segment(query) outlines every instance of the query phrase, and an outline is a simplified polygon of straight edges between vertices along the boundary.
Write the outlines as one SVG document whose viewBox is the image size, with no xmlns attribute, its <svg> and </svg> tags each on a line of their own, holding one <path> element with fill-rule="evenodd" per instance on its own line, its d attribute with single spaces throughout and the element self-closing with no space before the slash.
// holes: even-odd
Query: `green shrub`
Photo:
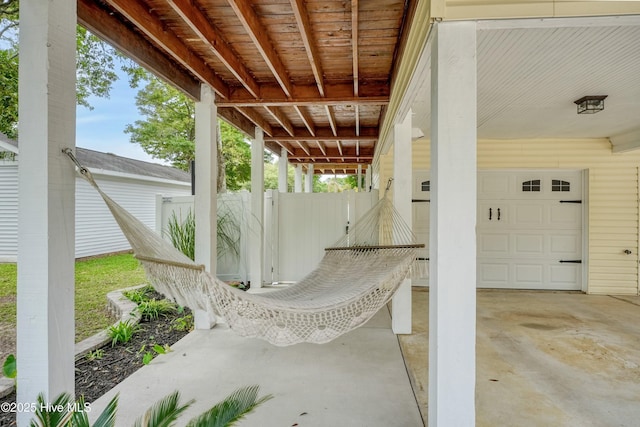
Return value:
<svg viewBox="0 0 640 427">
<path fill-rule="evenodd" d="M 110 327 L 107 331 L 108 336 L 112 341 L 112 347 L 119 343 L 123 344 L 129 342 L 135 333 L 139 330 L 139 326 L 134 323 L 129 321 L 125 322 L 120 321 L 119 323 Z"/>
<path fill-rule="evenodd" d="M 144 301 L 147 301 L 151 299 L 151 295 L 154 291 L 153 287 L 147 284 L 146 286 L 139 288 L 123 292 L 123 295 L 134 303 L 139 304 Z"/>
<path fill-rule="evenodd" d="M 143 321 L 155 320 L 162 316 L 166 316 L 171 313 L 175 313 L 177 309 L 176 305 L 172 302 L 166 299 L 159 300 L 151 299 L 152 300 L 143 301 L 139 303 L 137 309 L 141 316 Z"/>
</svg>

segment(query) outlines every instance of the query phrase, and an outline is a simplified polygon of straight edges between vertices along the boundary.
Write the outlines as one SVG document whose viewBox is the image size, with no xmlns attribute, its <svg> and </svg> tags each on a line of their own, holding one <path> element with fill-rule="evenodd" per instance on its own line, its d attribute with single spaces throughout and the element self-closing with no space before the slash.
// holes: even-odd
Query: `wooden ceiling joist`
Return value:
<svg viewBox="0 0 640 427">
<path fill-rule="evenodd" d="M 78 0 L 77 6 L 78 20 L 79 24 L 88 29 L 95 35 L 104 40 L 147 69 L 152 71 L 159 77 L 171 83 L 180 89 L 192 99 L 196 101 L 200 99 L 200 82 L 190 75 L 185 73 L 143 37 L 129 28 L 112 13 L 90 0 Z"/>
<path fill-rule="evenodd" d="M 167 0 L 169 4 L 173 9 L 202 41 L 210 47 L 215 54 L 233 74 L 244 87 L 256 98 L 259 93 L 259 86 L 253 77 L 250 72 L 240 60 L 237 54 L 229 45 L 219 32 L 211 24 L 205 15 L 189 0 Z"/>
<path fill-rule="evenodd" d="M 203 82 L 208 83 L 218 95 L 225 99 L 229 97 L 229 88 L 202 59 L 198 56 L 180 39 L 171 31 L 164 26 L 157 16 L 143 6 L 139 2 L 127 0 L 106 0 L 108 4 L 139 28 L 145 35 Z"/>
<path fill-rule="evenodd" d="M 229 4 L 244 27 L 246 31 L 265 61 L 284 92 L 285 96 L 290 97 L 293 91 L 292 84 L 289 78 L 287 71 L 269 38 L 267 30 L 266 30 L 249 2 L 241 0 L 228 0 Z"/>
<path fill-rule="evenodd" d="M 347 127 L 340 127 L 336 129 L 336 133 L 330 128 L 322 127 L 324 128 L 317 128 L 315 135 L 309 134 L 306 128 L 294 128 L 294 135 L 292 136 L 287 132 L 285 132 L 281 129 L 273 129 L 273 133 L 269 137 L 265 137 L 265 140 L 287 140 L 314 141 L 359 141 L 363 142 L 368 141 L 375 141 L 378 137 L 378 129 L 370 127 L 362 128 L 359 135 L 356 135 L 353 128 Z M 246 109 L 240 109 L 243 111 Z"/>
</svg>

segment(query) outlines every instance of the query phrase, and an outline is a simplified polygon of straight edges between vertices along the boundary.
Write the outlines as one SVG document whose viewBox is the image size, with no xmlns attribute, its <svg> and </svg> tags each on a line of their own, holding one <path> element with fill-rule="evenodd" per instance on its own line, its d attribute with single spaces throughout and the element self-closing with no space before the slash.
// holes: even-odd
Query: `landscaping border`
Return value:
<svg viewBox="0 0 640 427">
<path fill-rule="evenodd" d="M 110 292 L 106 295 L 107 299 L 107 308 L 117 319 L 114 325 L 116 325 L 120 322 L 130 322 L 139 323 L 141 318 L 140 313 L 136 310 L 137 306 L 136 304 L 124 296 L 124 292 L 141 288 L 148 285 L 143 284 L 136 286 L 122 289 Z M 75 360 L 85 356 L 89 352 L 101 347 L 106 344 L 111 340 L 108 335 L 106 329 L 94 335 L 83 340 L 75 344 Z M 0 377 L 0 398 L 7 396 L 14 391 L 15 382 L 12 378 Z"/>
</svg>

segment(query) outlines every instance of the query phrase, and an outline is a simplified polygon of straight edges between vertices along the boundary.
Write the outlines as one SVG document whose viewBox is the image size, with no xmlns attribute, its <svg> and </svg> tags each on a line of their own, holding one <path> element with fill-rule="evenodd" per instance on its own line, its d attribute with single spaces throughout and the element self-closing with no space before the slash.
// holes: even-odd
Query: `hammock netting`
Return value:
<svg viewBox="0 0 640 427">
<path fill-rule="evenodd" d="M 358 221 L 349 230 L 347 234 L 327 250 L 318 267 L 297 283 L 288 287 L 257 293 L 240 290 L 218 279 L 189 258 L 115 202 L 100 189 L 87 169 L 79 165 L 70 151 L 66 151 L 78 165 L 80 173 L 101 195 L 129 242 L 137 259 L 141 262 L 152 285 L 156 290 L 180 305 L 223 317 L 233 331 L 243 336 L 260 338 L 280 347 L 303 342 L 325 343 L 364 324 L 389 301 L 402 282 L 411 274 L 417 276 L 426 274 L 424 263 L 416 260 L 417 252 L 424 245 L 416 244 L 415 235 L 402 219 L 386 196 L 382 198 Z"/>
</svg>

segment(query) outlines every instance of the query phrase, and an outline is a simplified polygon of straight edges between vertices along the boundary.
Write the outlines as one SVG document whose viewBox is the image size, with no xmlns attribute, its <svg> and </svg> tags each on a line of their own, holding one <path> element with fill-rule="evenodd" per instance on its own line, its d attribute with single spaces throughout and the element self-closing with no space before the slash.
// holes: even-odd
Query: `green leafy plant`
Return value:
<svg viewBox="0 0 640 427">
<path fill-rule="evenodd" d="M 191 331 L 194 326 L 194 320 L 192 314 L 187 314 L 187 315 L 179 317 L 173 320 L 172 324 L 172 328 L 177 331 Z"/>
<path fill-rule="evenodd" d="M 172 351 L 168 343 L 163 346 L 154 343 L 153 350 L 157 355 L 169 353 L 168 352 Z M 148 351 L 143 354 L 142 361 L 144 365 L 148 365 L 153 359 L 155 357 L 153 352 Z M 143 346 L 140 351 L 140 352 L 144 351 L 145 346 Z"/>
<path fill-rule="evenodd" d="M 204 413 L 188 422 L 187 427 L 229 427 L 233 426 L 260 405 L 274 397 L 270 395 L 258 397 L 259 386 L 255 385 L 238 389 Z M 48 403 L 43 394 L 39 395 L 34 406 L 35 419 L 31 420 L 30 427 L 90 427 L 87 413 L 89 408 L 82 397 L 74 403 L 69 394 L 63 392 L 52 403 Z M 192 399 L 184 404 L 180 404 L 180 393 L 176 391 L 159 400 L 153 405 L 139 418 L 134 423 L 134 427 L 167 427 L 175 425 L 177 418 L 196 401 Z M 115 395 L 109 402 L 92 427 L 111 427 L 115 426 L 119 395 Z"/>
<path fill-rule="evenodd" d="M 93 351 L 88 352 L 86 356 L 86 359 L 90 361 L 97 360 L 99 360 L 103 358 L 105 353 L 104 350 L 99 348 Z"/>
<path fill-rule="evenodd" d="M 30 427 L 89 427 L 90 425 L 87 413 L 89 406 L 85 402 L 83 397 L 74 402 L 69 394 L 63 393 L 55 398 L 53 402 L 49 403 L 43 394 L 38 395 L 36 402 L 33 406 L 35 417 L 30 423 Z M 117 394 L 107 405 L 93 425 L 93 427 L 111 427 L 115 426 L 118 398 Z"/>
<path fill-rule="evenodd" d="M 111 326 L 107 331 L 108 336 L 112 341 L 112 347 L 119 343 L 125 343 L 129 342 L 135 333 L 139 330 L 139 326 L 134 323 L 129 321 L 125 322 L 120 321 L 120 322 L 116 324 Z"/>
<path fill-rule="evenodd" d="M 186 217 L 183 221 L 181 214 L 179 219 L 174 210 L 169 218 L 168 224 L 165 233 L 168 235 L 173 246 L 179 250 L 192 260 L 195 260 L 195 217 L 190 208 Z"/>
<path fill-rule="evenodd" d="M 226 205 L 222 204 L 218 208 L 216 225 L 217 249 L 218 258 L 230 253 L 235 258 L 239 257 L 240 226 L 233 212 Z M 171 244 L 191 259 L 195 260 L 195 217 L 190 208 L 184 221 L 181 214 L 178 218 L 175 211 L 170 216 L 165 234 L 169 236 Z"/>
<path fill-rule="evenodd" d="M 142 302 L 147 301 L 151 299 L 151 295 L 154 290 L 152 286 L 146 284 L 146 286 L 139 288 L 123 292 L 123 295 L 134 303 L 139 304 Z"/>
<path fill-rule="evenodd" d="M 158 319 L 161 316 L 167 316 L 168 314 L 176 312 L 177 309 L 175 304 L 170 301 L 166 299 L 159 300 L 152 299 L 145 301 L 141 301 L 138 305 L 137 311 L 141 314 L 142 320 L 146 321 Z"/>
<path fill-rule="evenodd" d="M 17 376 L 17 362 L 15 357 L 13 354 L 9 354 L 6 358 L 3 364 L 2 371 L 4 375 L 8 378 L 15 379 Z"/>
</svg>

